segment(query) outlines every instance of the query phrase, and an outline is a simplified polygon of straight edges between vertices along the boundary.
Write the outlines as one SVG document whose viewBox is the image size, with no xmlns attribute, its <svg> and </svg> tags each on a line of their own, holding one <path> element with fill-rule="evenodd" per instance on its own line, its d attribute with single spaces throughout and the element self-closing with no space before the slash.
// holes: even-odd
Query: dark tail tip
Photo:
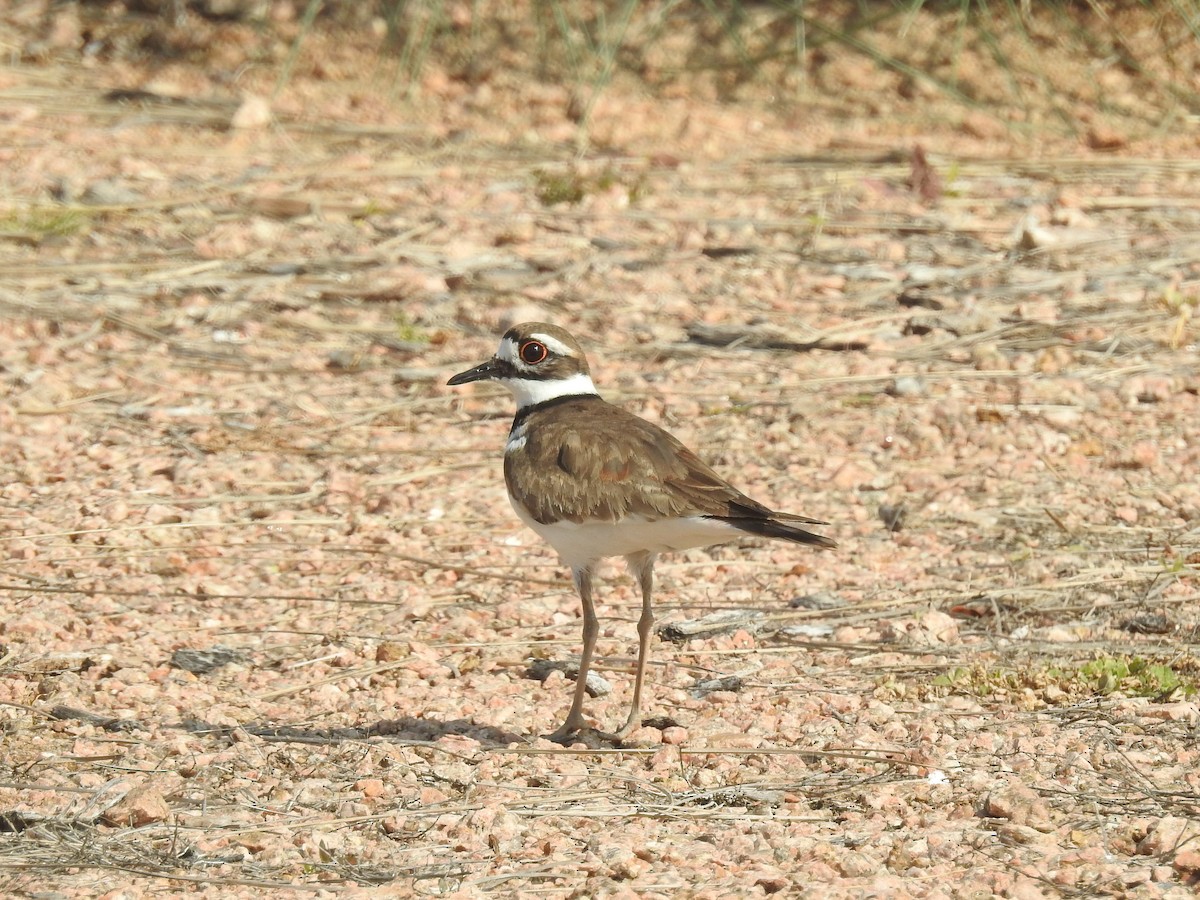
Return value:
<svg viewBox="0 0 1200 900">
<path fill-rule="evenodd" d="M 716 517 L 749 534 L 830 549 L 837 548 L 837 542 L 830 538 L 769 518 L 745 517 Z"/>
</svg>

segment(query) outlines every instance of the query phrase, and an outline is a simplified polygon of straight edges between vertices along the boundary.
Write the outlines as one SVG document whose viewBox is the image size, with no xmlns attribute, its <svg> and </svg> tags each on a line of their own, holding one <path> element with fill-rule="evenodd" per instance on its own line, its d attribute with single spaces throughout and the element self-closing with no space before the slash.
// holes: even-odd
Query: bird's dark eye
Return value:
<svg viewBox="0 0 1200 900">
<path fill-rule="evenodd" d="M 527 340 L 520 345 L 519 350 L 519 354 L 522 361 L 529 365 L 536 365 L 544 361 L 548 355 L 548 351 L 545 345 L 538 341 L 534 340 Z"/>
</svg>

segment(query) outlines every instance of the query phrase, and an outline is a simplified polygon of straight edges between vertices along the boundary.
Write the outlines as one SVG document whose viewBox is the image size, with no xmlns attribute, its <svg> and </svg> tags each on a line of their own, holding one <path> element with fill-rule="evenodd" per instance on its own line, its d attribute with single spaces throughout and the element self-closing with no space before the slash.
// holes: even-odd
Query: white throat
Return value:
<svg viewBox="0 0 1200 900">
<path fill-rule="evenodd" d="M 521 378 L 496 379 L 513 394 L 519 411 L 552 400 L 569 396 L 592 395 L 599 396 L 590 375 L 580 372 L 563 379 L 540 380 Z"/>
</svg>

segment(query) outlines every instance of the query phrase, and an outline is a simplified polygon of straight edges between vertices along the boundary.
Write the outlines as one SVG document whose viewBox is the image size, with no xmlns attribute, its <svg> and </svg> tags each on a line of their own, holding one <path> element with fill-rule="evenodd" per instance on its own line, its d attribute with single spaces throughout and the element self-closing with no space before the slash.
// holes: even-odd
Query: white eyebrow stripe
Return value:
<svg viewBox="0 0 1200 900">
<path fill-rule="evenodd" d="M 554 338 L 544 334 L 536 333 L 530 335 L 531 338 L 540 342 L 552 353 L 564 357 L 575 357 L 576 353 L 571 348 Z"/>
</svg>

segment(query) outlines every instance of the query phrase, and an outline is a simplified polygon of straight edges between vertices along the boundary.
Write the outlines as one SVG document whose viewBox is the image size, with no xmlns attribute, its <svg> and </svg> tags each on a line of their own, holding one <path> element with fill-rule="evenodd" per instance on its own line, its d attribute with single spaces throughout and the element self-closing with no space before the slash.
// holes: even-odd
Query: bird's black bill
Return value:
<svg viewBox="0 0 1200 900">
<path fill-rule="evenodd" d="M 473 368 L 455 375 L 446 384 L 453 386 L 490 379 L 497 375 L 496 360 L 490 360 Z"/>
</svg>

